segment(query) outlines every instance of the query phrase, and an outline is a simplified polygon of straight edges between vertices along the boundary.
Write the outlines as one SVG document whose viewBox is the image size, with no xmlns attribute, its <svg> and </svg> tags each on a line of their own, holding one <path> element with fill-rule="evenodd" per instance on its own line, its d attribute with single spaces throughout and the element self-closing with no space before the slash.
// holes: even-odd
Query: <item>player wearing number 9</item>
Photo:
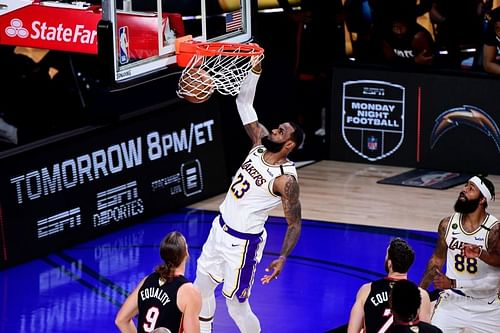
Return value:
<svg viewBox="0 0 500 333">
<path fill-rule="evenodd" d="M 441 289 L 432 320 L 432 324 L 439 327 L 445 333 L 461 332 L 466 328 L 474 332 L 493 333 L 500 333 L 500 301 L 497 295 L 500 281 L 500 268 L 496 267 L 497 258 L 500 254 L 500 225 L 497 219 L 486 211 L 488 204 L 495 198 L 495 189 L 493 184 L 490 180 L 480 176 L 474 176 L 468 180 L 462 189 L 454 206 L 456 213 L 441 220 L 438 230 L 438 238 L 436 247 L 428 263 L 420 286 L 427 289 L 432 282 L 436 289 Z M 472 250 L 464 251 L 465 248 L 472 249 L 479 249 L 475 257 L 469 255 Z M 440 272 L 446 260 L 446 274 Z"/>
<path fill-rule="evenodd" d="M 160 244 L 160 253 L 163 263 L 156 267 L 155 272 L 145 277 L 129 295 L 120 309 L 115 319 L 115 323 L 122 333 L 135 332 L 152 332 L 161 327 L 163 332 L 200 333 L 199 315 L 201 307 L 201 295 L 197 288 L 184 277 L 185 267 L 189 254 L 185 237 L 175 230 L 166 235 Z M 133 319 L 137 315 L 137 328 Z"/>
</svg>

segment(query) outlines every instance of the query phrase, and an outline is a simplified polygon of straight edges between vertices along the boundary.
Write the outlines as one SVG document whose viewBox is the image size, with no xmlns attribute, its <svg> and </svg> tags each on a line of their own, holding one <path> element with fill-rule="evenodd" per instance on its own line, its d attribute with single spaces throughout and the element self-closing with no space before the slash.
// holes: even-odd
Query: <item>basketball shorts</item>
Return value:
<svg viewBox="0 0 500 333">
<path fill-rule="evenodd" d="M 432 324 L 438 327 L 445 333 L 462 333 L 463 329 L 467 328 L 474 333 L 500 333 L 500 300 L 497 296 L 490 299 L 478 299 L 460 295 L 450 290 L 444 290 L 441 294 L 436 303 L 432 317 Z"/>
<path fill-rule="evenodd" d="M 231 299 L 236 296 L 240 302 L 244 302 L 250 295 L 252 286 L 254 282 L 257 264 L 261 261 L 266 240 L 267 234 L 265 230 L 260 235 L 243 234 L 231 229 L 222 220 L 219 215 L 213 221 L 209 236 L 203 246 L 202 252 L 197 261 L 197 268 L 200 272 L 210 276 L 217 283 L 223 283 L 222 293 L 227 298 Z"/>
</svg>

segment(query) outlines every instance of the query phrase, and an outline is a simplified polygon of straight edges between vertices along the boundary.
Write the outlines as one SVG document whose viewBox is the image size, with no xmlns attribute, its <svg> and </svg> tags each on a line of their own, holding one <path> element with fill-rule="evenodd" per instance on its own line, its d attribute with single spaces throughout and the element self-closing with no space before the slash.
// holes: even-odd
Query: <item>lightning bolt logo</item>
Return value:
<svg viewBox="0 0 500 333">
<path fill-rule="evenodd" d="M 468 105 L 463 105 L 465 106 L 450 109 L 445 111 L 436 118 L 434 127 L 431 134 L 431 150 L 443 135 L 450 130 L 461 125 L 470 126 L 479 130 L 493 140 L 499 152 L 500 152 L 500 131 L 494 120 L 484 111 L 477 107 Z"/>
</svg>

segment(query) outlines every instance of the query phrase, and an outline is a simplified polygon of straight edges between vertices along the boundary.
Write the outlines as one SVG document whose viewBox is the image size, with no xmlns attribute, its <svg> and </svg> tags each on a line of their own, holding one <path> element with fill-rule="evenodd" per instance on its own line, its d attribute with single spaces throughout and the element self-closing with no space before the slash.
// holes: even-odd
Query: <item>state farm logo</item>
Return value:
<svg viewBox="0 0 500 333">
<path fill-rule="evenodd" d="M 11 37 L 15 37 L 26 38 L 30 35 L 27 29 L 23 27 L 23 22 L 19 19 L 15 18 L 13 19 L 12 19 L 9 26 L 5 28 L 5 32 L 7 36 Z"/>
<path fill-rule="evenodd" d="M 92 44 L 96 43 L 97 31 L 95 30 L 86 29 L 84 25 L 81 24 L 77 24 L 72 27 L 65 26 L 61 23 L 54 26 L 49 24 L 48 22 L 34 21 L 31 24 L 31 34 L 28 29 L 23 27 L 23 21 L 17 18 L 11 20 L 10 25 L 4 29 L 7 36 L 12 37 L 26 38 L 29 37 L 34 40 L 52 41 L 57 42 L 69 43 Z"/>
</svg>

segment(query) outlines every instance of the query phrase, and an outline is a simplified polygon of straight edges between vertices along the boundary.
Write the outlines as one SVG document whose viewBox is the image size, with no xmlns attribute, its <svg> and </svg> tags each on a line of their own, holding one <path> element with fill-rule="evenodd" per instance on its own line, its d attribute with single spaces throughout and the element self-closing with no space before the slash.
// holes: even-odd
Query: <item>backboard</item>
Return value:
<svg viewBox="0 0 500 333">
<path fill-rule="evenodd" d="M 251 27 L 251 0 L 188 0 L 184 1 L 150 0 L 103 0 L 102 5 L 102 19 L 98 25 L 99 51 L 100 57 L 104 55 L 106 63 L 112 62 L 112 74 L 116 83 L 124 82 L 142 75 L 175 66 L 176 62 L 175 39 L 189 35 L 196 41 L 249 42 L 252 38 Z"/>
</svg>

